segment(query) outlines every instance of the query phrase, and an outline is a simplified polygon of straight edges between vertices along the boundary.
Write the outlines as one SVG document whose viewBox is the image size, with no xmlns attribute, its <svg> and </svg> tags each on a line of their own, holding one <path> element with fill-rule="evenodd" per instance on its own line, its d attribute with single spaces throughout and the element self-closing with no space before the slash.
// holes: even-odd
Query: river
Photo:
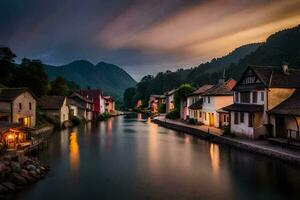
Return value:
<svg viewBox="0 0 300 200">
<path fill-rule="evenodd" d="M 90 123 L 76 128 L 62 130 L 54 134 L 50 140 L 48 149 L 39 154 L 40 159 L 51 166 L 51 170 L 45 179 L 15 195 L 14 199 L 26 200 L 95 199 L 107 200 L 116 199 L 199 199 L 207 200 L 212 199 L 220 200 L 235 199 L 300 199 L 300 168 L 270 158 L 239 150 L 223 145 L 214 144 L 196 137 L 164 128 L 152 123 L 138 113 L 109 119 L 108 121 L 95 124 Z"/>
</svg>

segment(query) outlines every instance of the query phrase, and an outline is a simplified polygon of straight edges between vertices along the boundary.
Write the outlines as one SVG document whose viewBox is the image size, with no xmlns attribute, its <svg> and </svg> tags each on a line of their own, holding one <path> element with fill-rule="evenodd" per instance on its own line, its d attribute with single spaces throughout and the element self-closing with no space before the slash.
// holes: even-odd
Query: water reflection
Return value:
<svg viewBox="0 0 300 200">
<path fill-rule="evenodd" d="M 70 139 L 69 146 L 69 155 L 70 165 L 72 176 L 77 177 L 78 177 L 79 171 L 79 155 L 80 157 L 78 141 L 77 136 L 78 135 L 77 132 L 73 131 L 70 134 L 69 141 Z"/>
<path fill-rule="evenodd" d="M 215 177 L 217 177 L 219 173 L 220 167 L 220 157 L 219 146 L 215 144 L 210 144 L 210 154 L 212 170 Z"/>
</svg>

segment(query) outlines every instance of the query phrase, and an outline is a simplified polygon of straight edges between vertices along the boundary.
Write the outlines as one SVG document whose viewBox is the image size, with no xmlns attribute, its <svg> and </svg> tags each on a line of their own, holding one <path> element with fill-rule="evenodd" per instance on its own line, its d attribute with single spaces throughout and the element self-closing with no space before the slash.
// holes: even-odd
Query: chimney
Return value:
<svg viewBox="0 0 300 200">
<path fill-rule="evenodd" d="M 282 66 L 282 70 L 285 75 L 288 75 L 289 74 L 288 69 L 288 64 L 286 63 L 285 62 Z"/>
</svg>

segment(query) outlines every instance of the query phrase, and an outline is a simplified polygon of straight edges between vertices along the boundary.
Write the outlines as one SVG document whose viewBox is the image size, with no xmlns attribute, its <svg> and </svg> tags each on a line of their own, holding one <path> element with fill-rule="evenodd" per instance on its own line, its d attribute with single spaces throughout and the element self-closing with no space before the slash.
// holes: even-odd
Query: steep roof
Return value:
<svg viewBox="0 0 300 200">
<path fill-rule="evenodd" d="M 42 96 L 42 97 L 38 99 L 38 104 L 42 110 L 58 110 L 63 106 L 64 100 L 67 98 L 64 96 Z"/>
<path fill-rule="evenodd" d="M 189 106 L 189 109 L 194 110 L 202 109 L 203 101 L 202 97 L 201 99 L 197 101 L 193 104 Z"/>
<path fill-rule="evenodd" d="M 206 96 L 229 96 L 233 95 L 232 88 L 235 86 L 236 82 L 235 80 L 231 79 L 230 79 L 225 82 L 221 83 L 220 83 L 212 87 L 206 91 L 203 95 Z"/>
<path fill-rule="evenodd" d="M 94 98 L 99 98 L 97 97 L 104 95 L 101 93 L 103 92 L 97 89 L 92 89 L 90 90 L 80 90 L 79 94 L 80 92 L 80 96 L 81 95 L 89 99 Z"/>
<path fill-rule="evenodd" d="M 249 69 L 253 71 L 254 73 L 259 79 L 263 84 L 265 87 L 270 88 L 300 88 L 300 70 L 298 69 L 289 68 L 287 72 L 288 73 L 284 73 L 281 66 L 247 66 L 249 67 L 245 70 L 245 74 Z M 241 80 L 237 83 L 239 84 L 242 80 Z"/>
<path fill-rule="evenodd" d="M 213 87 L 215 86 L 212 85 L 204 85 L 200 87 L 192 93 L 186 96 L 192 96 L 201 95 Z"/>
<path fill-rule="evenodd" d="M 165 98 L 167 97 L 164 95 L 157 95 L 153 94 L 155 95 L 150 95 L 150 97 L 157 98 L 162 98 L 160 99 Z"/>
<path fill-rule="evenodd" d="M 289 115 L 293 115 L 300 116 L 300 89 L 298 89 L 287 99 L 271 110 L 270 109 L 269 113 L 276 114 Z"/>
<path fill-rule="evenodd" d="M 20 95 L 25 92 L 29 92 L 33 97 L 34 98 L 36 99 L 36 97 L 31 91 L 29 88 L 23 87 L 25 88 L 0 88 L 0 101 L 12 101 L 18 97 Z"/>
<path fill-rule="evenodd" d="M 178 89 L 175 89 L 168 91 L 164 93 L 165 96 L 169 96 L 174 94 L 177 90 Z"/>
<path fill-rule="evenodd" d="M 77 92 L 73 92 L 70 96 L 70 98 L 76 97 L 82 100 L 83 101 L 84 101 L 88 103 L 93 103 L 93 101 L 87 98 L 86 98 L 78 93 Z"/>
<path fill-rule="evenodd" d="M 75 100 L 74 99 L 70 99 L 69 97 L 68 102 L 69 104 L 77 107 L 81 109 L 85 109 L 85 107 L 83 106 Z"/>
</svg>

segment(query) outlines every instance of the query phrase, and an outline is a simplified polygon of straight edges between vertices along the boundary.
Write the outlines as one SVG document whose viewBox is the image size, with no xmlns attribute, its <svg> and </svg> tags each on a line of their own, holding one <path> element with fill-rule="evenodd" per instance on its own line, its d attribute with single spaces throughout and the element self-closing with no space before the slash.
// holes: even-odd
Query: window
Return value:
<svg viewBox="0 0 300 200">
<path fill-rule="evenodd" d="M 257 103 L 257 92 L 255 90 L 252 94 L 253 100 L 252 98 L 253 103 Z"/>
<path fill-rule="evenodd" d="M 202 112 L 199 112 L 199 117 L 202 118 Z"/>
<path fill-rule="evenodd" d="M 203 113 L 204 115 L 205 121 L 207 119 L 206 114 L 205 112 Z"/>
<path fill-rule="evenodd" d="M 22 110 L 22 103 L 19 103 L 19 109 Z"/>
<path fill-rule="evenodd" d="M 260 93 L 261 97 L 261 101 L 264 101 L 264 92 L 262 92 Z"/>
<path fill-rule="evenodd" d="M 65 114 L 63 114 L 63 121 L 65 121 Z"/>
<path fill-rule="evenodd" d="M 240 95 L 241 99 L 240 99 L 242 103 L 250 103 L 250 92 L 241 92 Z"/>
<path fill-rule="evenodd" d="M 237 92 L 235 92 L 235 102 L 239 102 L 239 93 Z"/>
<path fill-rule="evenodd" d="M 234 112 L 234 124 L 238 124 L 238 112 Z"/>
<path fill-rule="evenodd" d="M 226 122 L 226 115 L 223 115 L 223 121 Z"/>
<path fill-rule="evenodd" d="M 244 123 L 244 112 L 240 112 L 240 122 L 243 123 Z"/>
<path fill-rule="evenodd" d="M 32 103 L 30 101 L 29 106 L 29 110 L 32 110 Z"/>
<path fill-rule="evenodd" d="M 253 127 L 253 114 L 252 113 L 248 113 L 248 125 L 249 127 Z"/>
<path fill-rule="evenodd" d="M 207 97 L 208 103 L 210 103 L 210 96 Z"/>
</svg>

